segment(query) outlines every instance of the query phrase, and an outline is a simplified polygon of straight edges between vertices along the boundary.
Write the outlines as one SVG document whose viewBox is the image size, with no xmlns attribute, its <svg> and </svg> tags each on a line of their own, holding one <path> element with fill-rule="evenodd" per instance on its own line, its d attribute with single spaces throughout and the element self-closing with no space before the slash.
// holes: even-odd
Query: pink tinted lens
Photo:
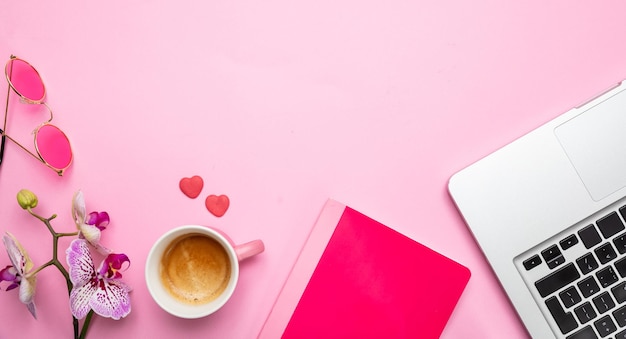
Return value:
<svg viewBox="0 0 626 339">
<path fill-rule="evenodd" d="M 45 88 L 41 78 L 35 69 L 28 63 L 20 59 L 11 59 L 7 64 L 5 70 L 7 76 L 11 84 L 18 94 L 33 102 L 40 102 L 45 97 Z"/>
<path fill-rule="evenodd" d="M 38 129 L 35 136 L 35 145 L 39 154 L 44 161 L 52 167 L 58 170 L 66 169 L 70 164 L 72 160 L 72 153 L 69 141 L 65 134 L 60 129 L 53 125 L 45 124 Z"/>
</svg>

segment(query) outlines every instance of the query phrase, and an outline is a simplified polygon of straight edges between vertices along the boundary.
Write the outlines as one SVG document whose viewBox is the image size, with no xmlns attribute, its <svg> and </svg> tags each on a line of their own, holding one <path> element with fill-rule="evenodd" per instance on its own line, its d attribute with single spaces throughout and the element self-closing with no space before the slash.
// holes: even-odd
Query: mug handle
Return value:
<svg viewBox="0 0 626 339">
<path fill-rule="evenodd" d="M 264 243 L 260 240 L 255 240 L 239 245 L 235 246 L 235 252 L 239 261 L 242 261 L 248 258 L 256 255 L 264 251 L 265 247 L 264 248 Z"/>
</svg>

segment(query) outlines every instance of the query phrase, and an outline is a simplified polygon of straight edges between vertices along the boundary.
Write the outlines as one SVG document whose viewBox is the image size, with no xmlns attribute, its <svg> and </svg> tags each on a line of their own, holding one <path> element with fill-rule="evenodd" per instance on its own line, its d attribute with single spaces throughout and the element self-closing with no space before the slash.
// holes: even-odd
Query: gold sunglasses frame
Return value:
<svg viewBox="0 0 626 339">
<path fill-rule="evenodd" d="M 10 140 L 33 157 L 54 171 L 61 177 L 73 161 L 74 156 L 70 141 L 66 134 L 59 128 L 51 122 L 53 118 L 53 113 L 51 109 L 44 101 L 46 94 L 46 88 L 42 79 L 41 81 L 43 88 L 43 94 L 40 100 L 31 100 L 20 93 L 14 86 L 6 70 L 9 63 L 18 60 L 22 61 L 32 68 L 41 80 L 41 77 L 37 69 L 24 59 L 11 55 L 10 58 L 5 65 L 4 72 L 8 84 L 6 100 L 4 121 L 2 130 L 0 130 L 2 137 L 0 148 L 0 165 L 2 162 L 5 142 L 5 138 Z M 6 131 L 9 104 L 9 100 L 11 89 L 20 97 L 20 102 L 30 104 L 42 105 L 48 110 L 50 117 L 48 120 L 38 125 L 34 132 L 34 143 L 36 154 L 8 135 Z M 57 168 L 49 164 L 42 156 L 37 145 L 37 134 L 42 127 L 49 126 L 57 129 L 63 136 L 66 139 L 70 149 L 70 159 L 67 165 L 63 168 Z"/>
</svg>

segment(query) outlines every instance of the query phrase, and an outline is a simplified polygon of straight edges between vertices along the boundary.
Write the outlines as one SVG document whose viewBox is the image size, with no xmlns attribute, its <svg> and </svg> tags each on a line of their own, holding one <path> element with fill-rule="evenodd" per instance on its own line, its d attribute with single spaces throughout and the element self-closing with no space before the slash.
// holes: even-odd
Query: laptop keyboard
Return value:
<svg viewBox="0 0 626 339">
<path fill-rule="evenodd" d="M 626 204 L 578 225 L 524 254 L 518 267 L 536 300 L 552 327 L 557 337 L 569 339 L 605 338 L 626 339 L 626 229 L 624 221 L 626 217 Z"/>
</svg>

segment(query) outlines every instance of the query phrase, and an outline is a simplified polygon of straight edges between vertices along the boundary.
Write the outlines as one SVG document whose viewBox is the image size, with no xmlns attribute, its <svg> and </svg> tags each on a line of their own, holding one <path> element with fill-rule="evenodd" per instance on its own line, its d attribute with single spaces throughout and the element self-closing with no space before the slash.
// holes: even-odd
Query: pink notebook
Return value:
<svg viewBox="0 0 626 339">
<path fill-rule="evenodd" d="M 325 205 L 270 314 L 259 336 L 260 339 L 281 338 L 438 338 L 448 320 L 470 277 L 470 271 L 465 267 L 358 212 L 334 200 L 329 200 Z"/>
</svg>

